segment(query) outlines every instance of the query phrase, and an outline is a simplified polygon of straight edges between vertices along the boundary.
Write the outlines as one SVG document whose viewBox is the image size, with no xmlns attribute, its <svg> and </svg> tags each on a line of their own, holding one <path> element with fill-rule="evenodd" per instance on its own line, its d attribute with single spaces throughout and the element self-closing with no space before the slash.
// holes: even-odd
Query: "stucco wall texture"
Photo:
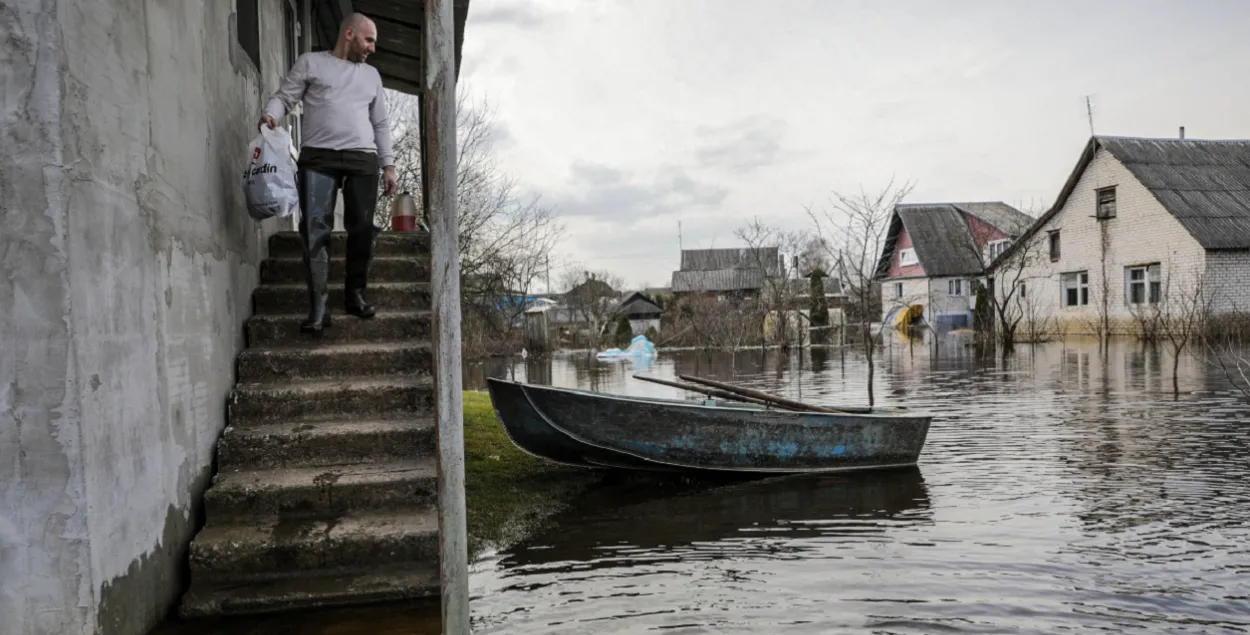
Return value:
<svg viewBox="0 0 1250 635">
<path fill-rule="evenodd" d="M 173 605 L 181 589 L 185 547 L 199 522 L 196 502 L 207 485 L 216 440 L 225 423 L 225 406 L 265 240 L 277 224 L 259 225 L 246 216 L 238 176 L 263 98 L 275 87 L 283 69 L 282 2 L 262 2 L 260 72 L 236 43 L 234 2 L 174 2 L 158 0 L 0 0 L 0 504 L 0 633 L 7 635 L 60 634 L 144 634 Z"/>
</svg>

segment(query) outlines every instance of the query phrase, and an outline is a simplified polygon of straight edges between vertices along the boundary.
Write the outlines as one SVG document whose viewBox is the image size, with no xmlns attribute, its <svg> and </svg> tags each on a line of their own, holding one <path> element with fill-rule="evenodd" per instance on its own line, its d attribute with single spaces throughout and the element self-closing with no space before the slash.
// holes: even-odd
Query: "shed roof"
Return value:
<svg viewBox="0 0 1250 635">
<path fill-rule="evenodd" d="M 385 88 L 414 95 L 422 92 L 424 71 L 423 67 L 424 49 L 423 42 L 424 0 L 324 0 L 312 4 L 314 25 L 314 50 L 332 49 L 337 39 L 339 25 L 344 17 L 354 11 L 362 13 L 374 21 L 378 31 L 378 39 L 375 53 L 369 56 L 368 62 L 379 71 Z M 454 55 L 457 76 L 460 70 L 465 26 L 470 0 L 453 0 Z"/>
</svg>

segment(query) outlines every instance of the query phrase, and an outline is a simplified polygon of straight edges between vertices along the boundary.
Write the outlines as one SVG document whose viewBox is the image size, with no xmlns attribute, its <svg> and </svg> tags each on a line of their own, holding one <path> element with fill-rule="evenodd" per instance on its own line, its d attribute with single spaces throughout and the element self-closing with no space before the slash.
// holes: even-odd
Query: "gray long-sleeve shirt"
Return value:
<svg viewBox="0 0 1250 635">
<path fill-rule="evenodd" d="M 278 120 L 302 101 L 304 105 L 302 132 L 304 146 L 334 150 L 361 150 L 377 153 L 381 167 L 393 165 L 392 140 L 382 82 L 378 71 L 368 64 L 351 62 L 337 58 L 329 51 L 302 54 L 265 107 L 264 113 Z"/>
</svg>

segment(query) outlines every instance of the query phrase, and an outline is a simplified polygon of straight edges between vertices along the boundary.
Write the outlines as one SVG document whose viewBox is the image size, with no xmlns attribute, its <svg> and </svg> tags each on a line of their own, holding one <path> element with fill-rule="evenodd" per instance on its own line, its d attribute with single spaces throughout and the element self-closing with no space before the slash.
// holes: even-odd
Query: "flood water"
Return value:
<svg viewBox="0 0 1250 635">
<path fill-rule="evenodd" d="M 1179 397 L 1173 397 L 1169 354 L 1125 340 L 1101 355 L 1095 343 L 1059 343 L 1023 349 L 1009 362 L 979 363 L 961 346 L 893 345 L 878 355 L 878 403 L 927 410 L 936 417 L 917 469 L 849 476 L 795 477 L 729 485 L 620 488 L 590 494 L 539 534 L 504 551 L 487 554 L 473 566 L 471 581 L 474 633 L 593 633 L 1250 633 L 1250 408 L 1217 367 L 1191 357 L 1182 358 Z M 738 354 L 666 353 L 644 369 L 575 355 L 479 368 L 469 374 L 470 388 L 487 373 L 617 393 L 676 396 L 678 391 L 629 378 L 637 370 L 663 377 L 683 373 L 732 381 L 822 404 L 865 404 L 863 357 L 819 351 L 788 354 L 752 351 Z M 358 614 L 337 633 L 436 632 L 429 621 L 384 609 Z"/>
</svg>

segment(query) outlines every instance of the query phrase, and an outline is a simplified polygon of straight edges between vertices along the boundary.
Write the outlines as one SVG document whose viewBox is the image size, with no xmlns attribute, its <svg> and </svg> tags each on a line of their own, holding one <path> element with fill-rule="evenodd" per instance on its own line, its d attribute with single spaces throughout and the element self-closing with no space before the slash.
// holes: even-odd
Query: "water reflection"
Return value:
<svg viewBox="0 0 1250 635">
<path fill-rule="evenodd" d="M 886 532 L 890 525 L 928 522 L 929 499 L 920 470 L 913 468 L 866 475 L 782 477 L 756 481 L 710 485 L 677 494 L 643 496 L 641 501 L 598 500 L 556 518 L 555 527 L 516 546 L 498 561 L 504 569 L 547 564 L 546 573 L 607 567 L 629 567 L 644 563 L 729 558 L 774 558 L 780 553 L 801 554 L 805 547 L 797 542 L 789 551 L 785 545 L 798 538 L 863 539 Z"/>
</svg>

